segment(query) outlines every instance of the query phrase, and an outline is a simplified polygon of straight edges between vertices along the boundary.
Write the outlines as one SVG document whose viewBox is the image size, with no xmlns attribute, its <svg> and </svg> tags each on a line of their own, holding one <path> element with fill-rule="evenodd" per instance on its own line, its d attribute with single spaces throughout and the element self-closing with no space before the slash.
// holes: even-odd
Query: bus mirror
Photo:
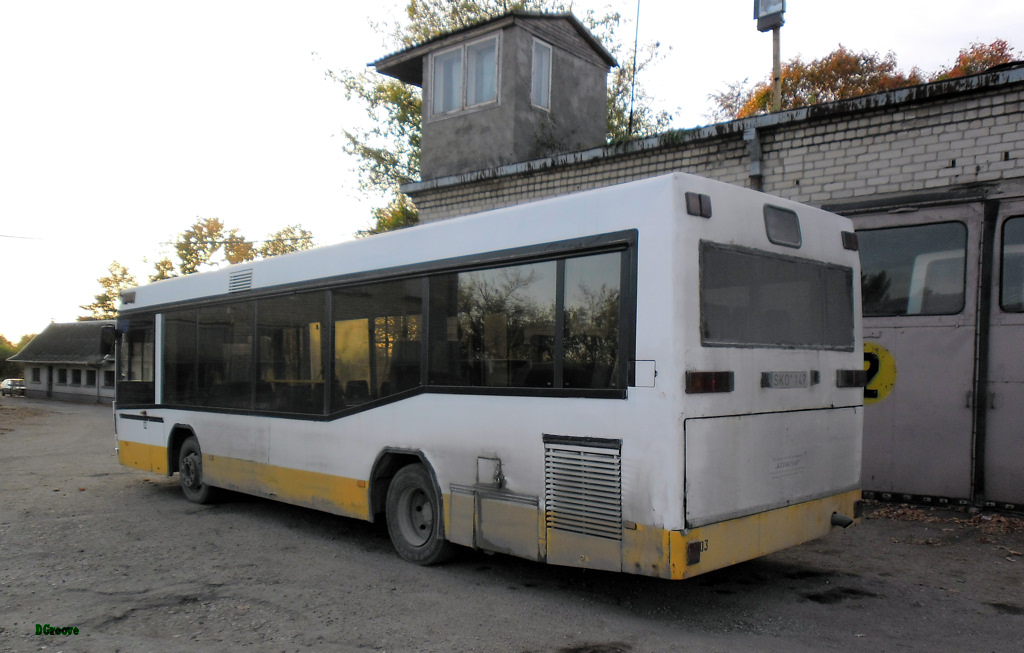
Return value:
<svg viewBox="0 0 1024 653">
<path fill-rule="evenodd" d="M 106 325 L 101 328 L 100 347 L 100 354 L 105 356 L 114 354 L 114 349 L 116 337 L 116 327 L 112 325 Z"/>
</svg>

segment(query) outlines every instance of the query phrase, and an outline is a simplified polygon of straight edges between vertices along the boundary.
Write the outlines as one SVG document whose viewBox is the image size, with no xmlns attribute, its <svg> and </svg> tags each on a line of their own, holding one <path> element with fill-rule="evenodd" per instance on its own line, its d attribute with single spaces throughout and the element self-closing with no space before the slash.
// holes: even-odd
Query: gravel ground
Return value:
<svg viewBox="0 0 1024 653">
<path fill-rule="evenodd" d="M 255 651 L 508 651 L 518 653 L 599 653 L 685 650 L 718 651 L 1001 651 L 1024 650 L 1024 520 L 1008 515 L 887 505 L 871 506 L 862 524 L 806 545 L 686 581 L 671 582 L 626 575 L 561 568 L 466 550 L 444 566 L 423 568 L 402 561 L 391 549 L 385 527 L 235 494 L 212 507 L 186 503 L 173 479 L 119 467 L 114 454 L 110 408 L 5 397 L 0 410 L 0 651 L 232 651 L 244 646 Z M 78 627 L 78 635 L 36 636 L 36 625 Z"/>
</svg>

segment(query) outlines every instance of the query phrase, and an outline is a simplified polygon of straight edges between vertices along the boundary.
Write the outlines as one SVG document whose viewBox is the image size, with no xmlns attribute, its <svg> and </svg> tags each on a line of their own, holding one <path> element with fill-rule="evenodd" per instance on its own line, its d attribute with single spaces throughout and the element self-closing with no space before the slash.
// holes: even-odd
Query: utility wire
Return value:
<svg viewBox="0 0 1024 653">
<path fill-rule="evenodd" d="M 239 240 L 206 240 L 208 239 L 194 241 L 198 243 L 212 245 L 221 245 L 234 244 L 242 242 L 246 242 L 251 244 L 268 243 L 276 242 L 278 243 L 302 241 L 310 241 L 314 239 L 314 236 L 301 236 L 293 238 L 278 238 L 258 240 L 247 240 L 243 238 Z M 163 242 L 159 245 L 168 246 L 174 246 L 179 243 L 177 241 L 173 242 Z"/>
<path fill-rule="evenodd" d="M 632 69 L 630 111 L 627 132 L 627 138 L 631 137 L 633 132 L 635 91 L 636 83 L 636 66 L 638 42 L 639 23 L 640 13 L 640 0 L 637 0 L 637 9 Z"/>
</svg>

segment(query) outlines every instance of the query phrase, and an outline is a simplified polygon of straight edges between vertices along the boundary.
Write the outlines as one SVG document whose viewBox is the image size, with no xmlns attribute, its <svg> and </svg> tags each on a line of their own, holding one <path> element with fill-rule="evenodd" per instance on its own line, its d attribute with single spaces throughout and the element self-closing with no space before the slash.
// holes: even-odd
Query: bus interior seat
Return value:
<svg viewBox="0 0 1024 653">
<path fill-rule="evenodd" d="M 359 379 L 361 380 L 351 380 L 346 383 L 346 388 L 345 397 L 351 401 L 366 401 L 370 399 L 369 386 L 368 381 Z"/>
</svg>

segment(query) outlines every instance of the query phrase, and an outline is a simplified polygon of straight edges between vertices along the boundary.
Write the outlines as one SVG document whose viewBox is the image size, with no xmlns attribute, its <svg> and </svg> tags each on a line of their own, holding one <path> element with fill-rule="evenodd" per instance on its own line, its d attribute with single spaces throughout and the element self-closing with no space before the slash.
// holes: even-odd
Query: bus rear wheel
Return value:
<svg viewBox="0 0 1024 653">
<path fill-rule="evenodd" d="M 388 488 L 386 504 L 386 516 L 389 535 L 394 547 L 402 558 L 421 565 L 432 565 L 449 559 L 454 553 L 453 545 L 444 539 L 442 526 L 443 520 L 441 509 L 440 493 L 435 486 L 425 466 L 421 464 L 413 464 L 402 468 L 396 473 Z"/>
<path fill-rule="evenodd" d="M 179 454 L 178 467 L 180 485 L 184 495 L 189 501 L 200 504 L 211 503 L 215 496 L 215 488 L 205 483 L 203 477 L 202 456 L 198 441 L 195 436 L 189 436 L 182 444 Z"/>
</svg>

